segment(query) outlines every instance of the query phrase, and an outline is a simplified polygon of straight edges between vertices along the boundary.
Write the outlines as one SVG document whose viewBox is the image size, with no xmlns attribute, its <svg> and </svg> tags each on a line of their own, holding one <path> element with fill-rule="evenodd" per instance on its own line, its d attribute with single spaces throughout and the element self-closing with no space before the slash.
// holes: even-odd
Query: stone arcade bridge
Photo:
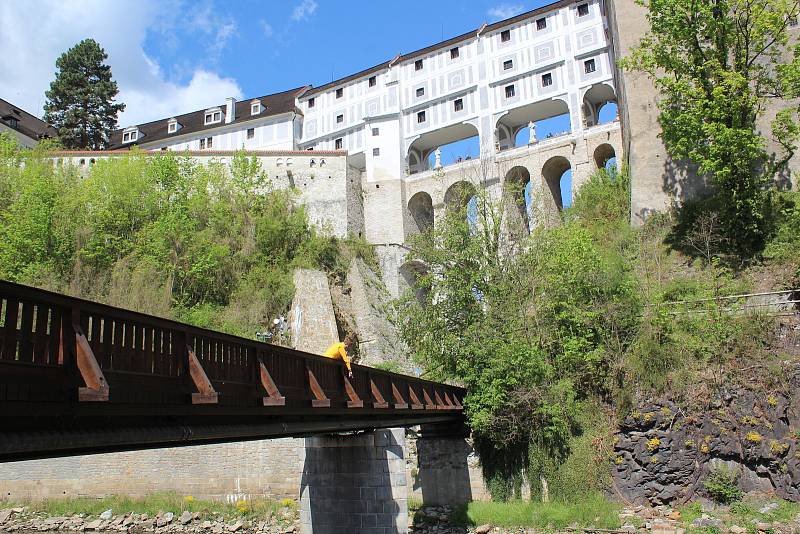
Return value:
<svg viewBox="0 0 800 534">
<path fill-rule="evenodd" d="M 301 523 L 303 532 L 406 532 L 407 512 L 403 427 L 419 425 L 434 435 L 464 438 L 463 389 L 355 365 L 352 379 L 348 379 L 340 362 L 313 355 L 0 280 L 0 429 L 0 462 L 102 452 L 263 439 L 287 436 L 307 436 L 301 485 Z"/>
</svg>

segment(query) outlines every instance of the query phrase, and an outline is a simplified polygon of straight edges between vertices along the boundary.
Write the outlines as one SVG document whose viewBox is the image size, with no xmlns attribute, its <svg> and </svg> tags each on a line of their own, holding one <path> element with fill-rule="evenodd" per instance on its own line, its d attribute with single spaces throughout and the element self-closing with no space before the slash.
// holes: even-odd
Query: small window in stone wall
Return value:
<svg viewBox="0 0 800 534">
<path fill-rule="evenodd" d="M 450 57 L 451 59 L 455 59 L 459 58 L 460 53 L 458 47 L 455 47 L 450 50 Z"/>
<path fill-rule="evenodd" d="M 536 21 L 537 26 L 537 30 L 541 31 L 547 28 L 547 19 L 545 18 L 541 18 Z"/>
<path fill-rule="evenodd" d="M 587 4 L 582 4 L 578 6 L 577 11 L 579 17 L 581 17 L 585 16 L 589 14 L 589 5 Z"/>
<path fill-rule="evenodd" d="M 373 148 L 372 153 L 373 156 L 379 156 L 380 154 L 380 149 L 378 148 Z"/>
<path fill-rule="evenodd" d="M 419 97 L 417 98 L 424 96 L 425 92 L 424 86 L 416 89 L 416 97 Z"/>
<path fill-rule="evenodd" d="M 378 136 L 379 134 L 379 128 L 372 128 L 372 136 Z"/>
<path fill-rule="evenodd" d="M 337 88 L 335 94 L 337 99 L 343 97 L 343 88 Z"/>
<path fill-rule="evenodd" d="M 552 73 L 547 73 L 541 76 L 543 77 L 541 78 L 543 87 L 548 87 L 553 85 L 553 82 Z"/>
<path fill-rule="evenodd" d="M 463 110 L 463 100 L 459 98 L 454 101 L 454 112 L 458 112 Z"/>
<path fill-rule="evenodd" d="M 505 30 L 501 32 L 501 42 L 508 42 L 512 39 L 511 38 L 510 30 Z"/>
<path fill-rule="evenodd" d="M 337 138 L 335 141 L 335 150 L 341 150 L 343 147 L 343 139 L 341 138 Z"/>
<path fill-rule="evenodd" d="M 315 105 L 315 98 L 311 97 L 313 98 L 309 98 L 308 103 L 308 108 L 313 108 Z"/>
<path fill-rule="evenodd" d="M 594 59 L 591 59 L 584 62 L 585 73 L 587 74 L 594 73 L 596 70 L 596 63 Z"/>
<path fill-rule="evenodd" d="M 370 87 L 374 87 L 377 85 L 377 81 L 376 76 L 373 76 L 368 79 L 368 86 Z"/>
<path fill-rule="evenodd" d="M 509 70 L 513 68 L 513 60 L 507 60 L 503 62 L 503 70 Z"/>
<path fill-rule="evenodd" d="M 425 111 L 421 111 L 417 113 L 417 123 L 424 123 L 426 120 L 426 113 Z"/>
<path fill-rule="evenodd" d="M 510 85 L 505 87 L 505 97 L 507 98 L 511 98 L 515 96 L 515 87 L 514 85 Z"/>
<path fill-rule="evenodd" d="M 343 121 L 343 114 L 340 114 L 336 116 L 336 123 L 342 123 Z"/>
<path fill-rule="evenodd" d="M 247 131 L 247 139 L 253 139 L 255 130 L 254 128 L 249 128 Z"/>
<path fill-rule="evenodd" d="M 414 66 L 415 64 L 415 71 L 419 71 L 423 69 L 423 60 L 416 60 Z"/>
</svg>

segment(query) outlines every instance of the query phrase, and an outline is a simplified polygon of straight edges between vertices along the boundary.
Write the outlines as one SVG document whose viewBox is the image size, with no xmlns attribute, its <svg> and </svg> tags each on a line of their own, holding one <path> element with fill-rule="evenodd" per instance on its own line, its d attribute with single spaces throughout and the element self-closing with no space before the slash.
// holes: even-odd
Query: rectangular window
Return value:
<svg viewBox="0 0 800 534">
<path fill-rule="evenodd" d="M 378 136 L 379 134 L 379 128 L 372 128 L 372 136 Z"/>
<path fill-rule="evenodd" d="M 247 131 L 247 139 L 253 139 L 255 130 L 254 128 L 249 128 Z"/>
<path fill-rule="evenodd" d="M 421 87 L 416 89 L 416 97 L 419 97 L 417 98 L 424 96 L 425 92 L 424 87 Z"/>
<path fill-rule="evenodd" d="M 450 57 L 451 59 L 455 59 L 459 58 L 459 53 L 460 55 L 459 48 L 457 47 L 453 47 L 455 48 L 450 49 Z"/>
<path fill-rule="evenodd" d="M 313 98 L 309 98 L 308 103 L 308 108 L 313 108 L 315 104 L 315 98 L 311 97 Z"/>
<path fill-rule="evenodd" d="M 515 96 L 515 87 L 514 85 L 510 85 L 505 87 L 505 97 L 507 98 L 511 98 Z"/>
<path fill-rule="evenodd" d="M 509 70 L 513 68 L 513 60 L 507 60 L 503 62 L 503 70 Z"/>
<path fill-rule="evenodd" d="M 124 133 L 123 136 L 123 142 L 129 142 L 130 140 L 130 133 Z"/>
<path fill-rule="evenodd" d="M 454 112 L 458 112 L 463 110 L 463 100 L 461 99 L 456 99 L 454 102 Z"/>
<path fill-rule="evenodd" d="M 547 28 L 547 19 L 545 18 L 541 18 L 536 21 L 537 26 L 537 30 L 541 31 Z"/>
<path fill-rule="evenodd" d="M 589 14 L 589 8 L 588 4 L 582 4 L 578 6 L 577 11 L 579 17 L 581 17 L 585 16 Z"/>
<path fill-rule="evenodd" d="M 211 148 L 212 148 L 213 143 L 213 139 L 212 137 L 208 137 L 206 140 L 206 147 L 210 149 Z"/>
<path fill-rule="evenodd" d="M 379 156 L 380 154 L 380 149 L 378 148 L 373 148 L 372 153 L 373 156 Z"/>
<path fill-rule="evenodd" d="M 340 114 L 336 116 L 336 123 L 342 123 L 343 121 L 343 114 Z"/>
<path fill-rule="evenodd" d="M 591 59 L 584 62 L 585 73 L 587 74 L 594 73 L 596 70 L 596 66 L 595 59 Z"/>
<path fill-rule="evenodd" d="M 173 122 L 174 123 L 169 123 L 168 128 L 168 133 L 173 133 L 177 131 L 177 123 Z"/>
<path fill-rule="evenodd" d="M 261 107 L 260 103 L 252 103 L 251 106 L 251 115 L 258 115 L 261 111 Z"/>
<path fill-rule="evenodd" d="M 508 42 L 512 39 L 511 38 L 510 30 L 505 30 L 501 32 L 501 42 Z"/>
<path fill-rule="evenodd" d="M 414 66 L 415 64 L 415 71 L 419 71 L 423 69 L 423 60 L 416 60 Z"/>
<path fill-rule="evenodd" d="M 199 147 L 201 150 L 205 149 L 205 139 L 203 138 L 199 140 Z"/>
<path fill-rule="evenodd" d="M 335 95 L 337 99 L 343 97 L 343 88 L 340 88 L 336 89 Z"/>
<path fill-rule="evenodd" d="M 553 80 L 552 75 L 551 73 L 547 73 L 543 75 L 542 76 L 542 86 L 545 87 L 552 86 L 553 84 Z"/>
<path fill-rule="evenodd" d="M 377 80 L 376 76 L 373 76 L 368 79 L 368 85 L 369 87 L 373 87 L 376 86 L 377 82 Z"/>
<path fill-rule="evenodd" d="M 337 138 L 335 141 L 335 150 L 341 150 L 343 147 L 343 139 L 341 138 Z"/>
<path fill-rule="evenodd" d="M 426 120 L 426 113 L 425 111 L 421 111 L 417 113 L 417 123 L 424 123 Z"/>
</svg>

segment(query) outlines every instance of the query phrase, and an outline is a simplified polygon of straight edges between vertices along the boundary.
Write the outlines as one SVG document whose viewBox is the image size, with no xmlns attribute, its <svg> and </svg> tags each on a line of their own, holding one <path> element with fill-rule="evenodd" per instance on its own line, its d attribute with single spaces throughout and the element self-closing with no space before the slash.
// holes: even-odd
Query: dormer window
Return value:
<svg viewBox="0 0 800 534">
<path fill-rule="evenodd" d="M 260 114 L 262 110 L 262 106 L 260 101 L 255 101 L 251 102 L 251 115 L 256 115 Z"/>
<path fill-rule="evenodd" d="M 204 123 L 205 125 L 214 124 L 222 121 L 222 111 L 218 108 L 206 110 Z"/>
<path fill-rule="evenodd" d="M 130 128 L 123 131 L 122 142 L 125 143 L 129 143 L 134 142 L 138 140 L 138 128 Z"/>
<path fill-rule="evenodd" d="M 172 134 L 177 132 L 180 126 L 176 119 L 173 118 L 168 121 L 168 134 Z"/>
</svg>

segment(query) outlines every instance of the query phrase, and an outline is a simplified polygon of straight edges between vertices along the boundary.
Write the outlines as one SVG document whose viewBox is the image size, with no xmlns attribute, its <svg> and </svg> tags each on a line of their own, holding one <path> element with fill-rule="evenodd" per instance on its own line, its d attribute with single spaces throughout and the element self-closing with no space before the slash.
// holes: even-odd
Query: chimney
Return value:
<svg viewBox="0 0 800 534">
<path fill-rule="evenodd" d="M 227 97 L 226 100 L 225 123 L 231 123 L 235 118 L 235 108 L 236 100 L 232 97 Z"/>
</svg>

